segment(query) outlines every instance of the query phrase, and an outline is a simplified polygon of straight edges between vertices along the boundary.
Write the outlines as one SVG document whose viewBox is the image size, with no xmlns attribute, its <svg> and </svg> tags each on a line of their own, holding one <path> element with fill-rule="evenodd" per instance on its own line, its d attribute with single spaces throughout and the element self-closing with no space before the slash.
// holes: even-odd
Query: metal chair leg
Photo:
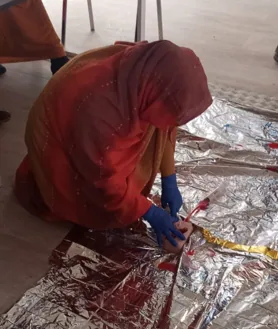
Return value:
<svg viewBox="0 0 278 329">
<path fill-rule="evenodd" d="M 136 23 L 135 34 L 135 42 L 137 42 L 145 40 L 145 30 L 146 12 L 146 0 L 138 0 L 137 11 Z"/>
<path fill-rule="evenodd" d="M 89 15 L 90 25 L 91 31 L 95 31 L 94 19 L 93 15 L 93 11 L 92 4 L 91 0 L 87 0 L 88 5 L 88 9 Z"/>
<path fill-rule="evenodd" d="M 134 42 L 137 42 L 138 40 L 137 41 L 138 37 L 138 12 L 139 14 L 138 8 L 139 4 L 137 4 L 136 20 L 135 25 L 135 29 Z"/>
<path fill-rule="evenodd" d="M 162 9 L 161 0 L 157 0 L 157 10 L 158 26 L 158 30 L 159 40 L 163 40 L 163 30 L 162 13 Z"/>
<path fill-rule="evenodd" d="M 66 32 L 67 16 L 67 0 L 63 0 L 62 18 L 62 24 L 61 41 L 64 46 L 65 46 L 66 36 Z"/>
</svg>

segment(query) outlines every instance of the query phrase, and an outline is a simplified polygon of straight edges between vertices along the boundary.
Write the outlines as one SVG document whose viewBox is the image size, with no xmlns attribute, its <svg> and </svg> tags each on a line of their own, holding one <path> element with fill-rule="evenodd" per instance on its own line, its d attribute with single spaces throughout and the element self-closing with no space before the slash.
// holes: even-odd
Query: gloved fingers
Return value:
<svg viewBox="0 0 278 329">
<path fill-rule="evenodd" d="M 169 204 L 170 212 L 172 217 L 177 217 L 177 213 L 178 213 L 182 205 L 182 202 L 170 202 Z"/>
<path fill-rule="evenodd" d="M 179 211 L 183 204 L 183 199 L 181 194 L 180 193 L 179 191 L 179 196 L 177 196 L 176 201 L 176 207 L 178 208 L 178 212 Z"/>
<path fill-rule="evenodd" d="M 163 245 L 162 236 L 161 232 L 157 231 L 154 233 L 156 233 L 157 241 L 160 248 L 161 246 L 161 249 Z"/>
<path fill-rule="evenodd" d="M 166 201 L 162 199 L 161 200 L 161 205 L 163 209 L 166 209 L 168 204 L 167 201 Z"/>
<path fill-rule="evenodd" d="M 177 218 L 177 215 L 178 211 L 176 207 L 172 206 L 170 206 L 171 214 L 171 216 Z"/>
<path fill-rule="evenodd" d="M 170 228 L 171 233 L 172 233 L 181 240 L 183 240 L 184 242 L 185 238 L 184 235 L 178 230 L 173 227 L 174 228 Z"/>
<path fill-rule="evenodd" d="M 172 223 L 175 223 L 179 221 L 179 219 L 177 215 L 176 216 L 172 216 L 171 214 L 171 217 Z"/>
<path fill-rule="evenodd" d="M 168 230 L 166 233 L 165 231 L 165 236 L 168 241 L 175 247 L 177 247 L 177 243 L 173 237 Z"/>
</svg>

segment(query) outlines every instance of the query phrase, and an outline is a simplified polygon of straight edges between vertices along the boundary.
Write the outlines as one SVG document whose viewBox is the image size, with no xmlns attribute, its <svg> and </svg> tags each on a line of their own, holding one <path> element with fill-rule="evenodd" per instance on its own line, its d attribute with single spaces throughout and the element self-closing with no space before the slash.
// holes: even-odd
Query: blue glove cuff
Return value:
<svg viewBox="0 0 278 329">
<path fill-rule="evenodd" d="M 162 188 L 169 188 L 176 187 L 177 185 L 177 181 L 176 174 L 172 174 L 172 175 L 166 177 L 162 177 L 161 179 L 162 183 Z"/>
<path fill-rule="evenodd" d="M 153 205 L 152 205 L 146 213 L 142 216 L 144 220 L 145 220 L 149 222 L 153 217 L 156 211 L 157 206 Z"/>
</svg>

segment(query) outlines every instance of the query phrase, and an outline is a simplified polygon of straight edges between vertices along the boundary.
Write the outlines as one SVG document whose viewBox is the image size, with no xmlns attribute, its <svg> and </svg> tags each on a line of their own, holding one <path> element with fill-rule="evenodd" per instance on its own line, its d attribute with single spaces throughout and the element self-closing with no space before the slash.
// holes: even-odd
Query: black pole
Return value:
<svg viewBox="0 0 278 329">
<path fill-rule="evenodd" d="M 67 15 L 67 0 L 63 0 L 62 18 L 62 31 L 61 40 L 63 45 L 65 46 L 66 36 L 66 31 Z"/>
</svg>

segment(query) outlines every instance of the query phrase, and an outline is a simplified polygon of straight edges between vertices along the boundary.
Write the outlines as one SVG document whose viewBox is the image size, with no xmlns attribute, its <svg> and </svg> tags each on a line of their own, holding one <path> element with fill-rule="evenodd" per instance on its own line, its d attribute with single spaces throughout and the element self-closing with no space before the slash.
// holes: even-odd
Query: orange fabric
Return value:
<svg viewBox="0 0 278 329">
<path fill-rule="evenodd" d="M 161 160 L 160 170 L 162 178 L 163 177 L 167 177 L 172 175 L 175 174 L 175 162 L 174 157 L 175 149 L 175 145 L 172 144 L 170 139 L 168 139 L 165 145 L 165 147 L 162 159 Z"/>
<path fill-rule="evenodd" d="M 147 211 L 151 204 L 146 197 L 149 193 L 159 169 L 167 140 L 173 141 L 175 126 L 184 123 L 203 112 L 211 104 L 211 98 L 202 66 L 194 53 L 166 41 L 162 41 L 149 44 L 141 44 L 133 46 L 117 45 L 85 53 L 76 57 L 66 65 L 51 79 L 31 110 L 26 129 L 26 143 L 29 153 L 17 172 L 15 191 L 21 203 L 30 211 L 45 218 L 66 220 L 96 229 L 123 227 L 133 223 Z"/>
<path fill-rule="evenodd" d="M 41 0 L 26 0 L 16 5 L 0 11 L 0 63 L 7 63 L 29 61 L 56 58 L 65 56 L 65 51 L 54 29 Z"/>
</svg>

